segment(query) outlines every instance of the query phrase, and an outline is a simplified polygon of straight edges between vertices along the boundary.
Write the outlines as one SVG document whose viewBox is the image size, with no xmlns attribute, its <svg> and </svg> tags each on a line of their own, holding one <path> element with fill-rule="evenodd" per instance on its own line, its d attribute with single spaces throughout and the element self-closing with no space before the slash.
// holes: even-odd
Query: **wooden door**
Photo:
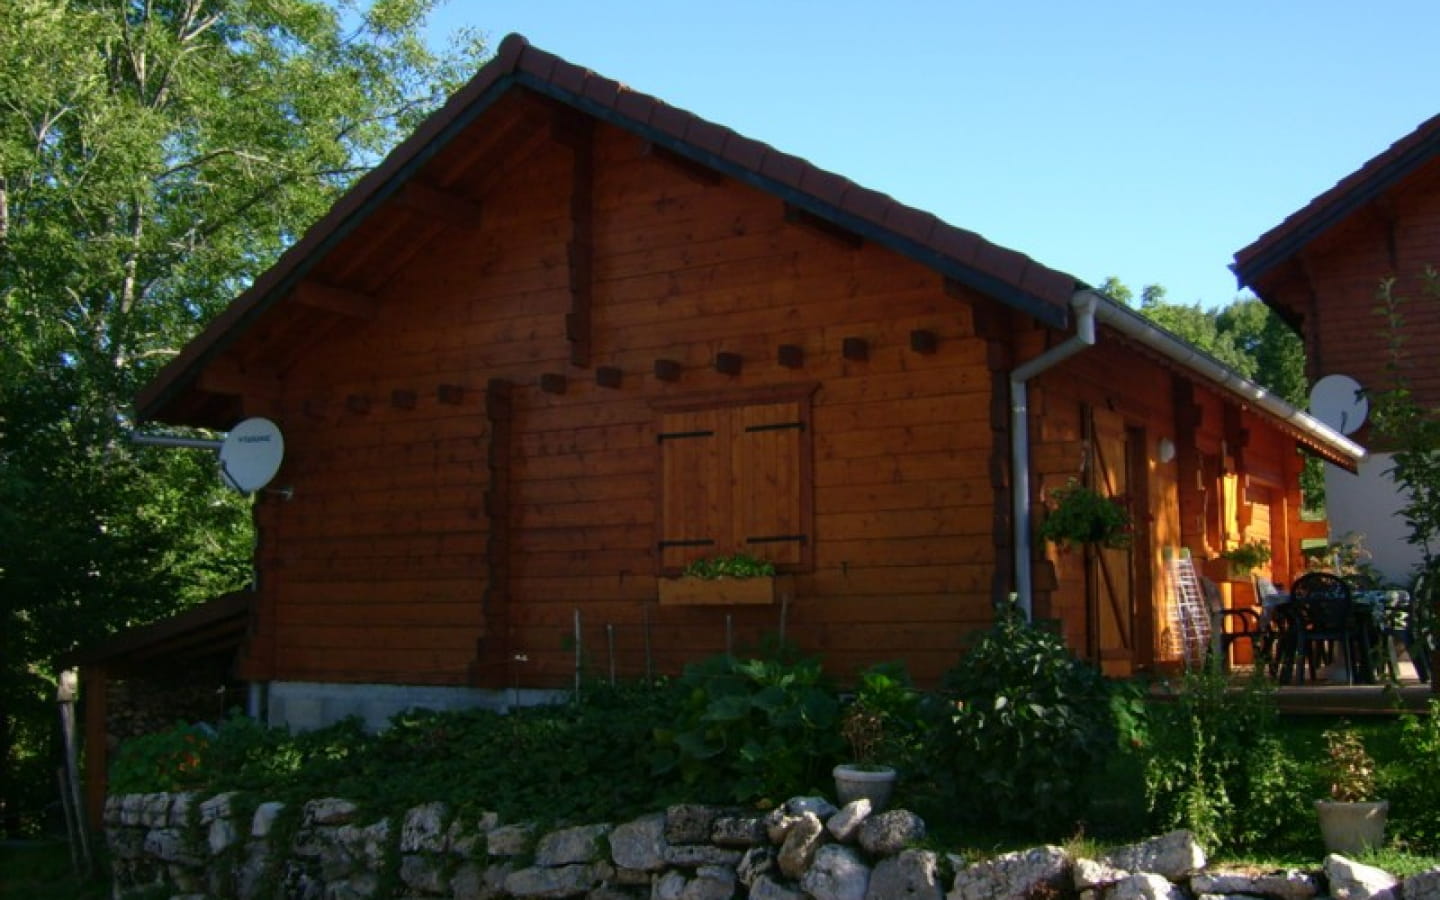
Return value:
<svg viewBox="0 0 1440 900">
<path fill-rule="evenodd" d="M 1098 547 L 1087 550 L 1087 641 L 1092 659 L 1099 663 L 1105 674 L 1122 677 L 1132 674 L 1135 663 L 1135 593 L 1132 550 Z M 1088 477 L 1092 479 L 1094 488 L 1108 496 L 1122 499 L 1128 506 L 1132 502 L 1130 444 L 1124 419 L 1115 412 L 1091 408 L 1086 418 L 1090 455 Z"/>
</svg>

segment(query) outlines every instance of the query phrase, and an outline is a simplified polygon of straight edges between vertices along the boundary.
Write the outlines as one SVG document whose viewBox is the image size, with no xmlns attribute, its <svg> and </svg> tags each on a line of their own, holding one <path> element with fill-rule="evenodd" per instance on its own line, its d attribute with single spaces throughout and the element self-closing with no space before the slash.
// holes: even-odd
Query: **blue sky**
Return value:
<svg viewBox="0 0 1440 900">
<path fill-rule="evenodd" d="M 452 0 L 431 18 L 434 41 L 461 25 L 479 29 L 495 44 L 516 30 L 536 46 L 820 165 L 1094 284 L 1113 273 L 1133 287 L 1162 283 L 1174 302 L 1228 303 L 1238 292 L 1228 266 L 1235 252 L 1440 110 L 1440 2 L 1432 0 L 1123 2 L 883 2 L 536 0 Z"/>
</svg>

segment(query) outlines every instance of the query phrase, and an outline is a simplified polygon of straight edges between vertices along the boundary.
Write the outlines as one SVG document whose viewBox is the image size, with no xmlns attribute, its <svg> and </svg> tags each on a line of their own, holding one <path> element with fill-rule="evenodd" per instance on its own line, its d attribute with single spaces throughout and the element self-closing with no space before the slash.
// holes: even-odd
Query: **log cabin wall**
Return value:
<svg viewBox="0 0 1440 900">
<path fill-rule="evenodd" d="M 1069 646 L 1103 664 L 1108 674 L 1124 675 L 1154 665 L 1168 606 L 1162 549 L 1177 543 L 1181 528 L 1177 462 L 1159 463 L 1153 449 L 1162 436 L 1179 443 L 1170 373 L 1102 330 L 1097 344 L 1041 375 L 1031 387 L 1032 501 L 1039 522 L 1048 492 L 1065 486 L 1071 478 L 1086 481 L 1085 467 L 1097 464 L 1095 444 L 1104 444 L 1105 463 L 1119 479 L 1137 527 L 1130 562 L 1122 554 L 1108 554 L 1115 599 L 1087 587 L 1085 552 L 1076 548 L 1064 551 L 1038 541 L 1034 552 L 1045 555 L 1055 572 L 1054 590 L 1036 597 L 1036 615 L 1058 621 Z M 1027 356 L 1040 349 L 1028 346 Z M 1033 334 L 1026 343 L 1039 343 Z"/>
<path fill-rule="evenodd" d="M 1368 389 L 1383 390 L 1391 382 L 1386 372 L 1388 336 L 1383 318 L 1376 313 L 1377 293 L 1382 278 L 1397 277 L 1395 293 L 1410 300 L 1402 306 L 1407 349 L 1411 355 L 1408 377 L 1420 403 L 1428 408 L 1440 405 L 1440 367 L 1431 364 L 1428 349 L 1440 345 L 1440 307 L 1424 300 L 1422 273 L 1429 267 L 1440 267 L 1440 165 L 1432 162 L 1398 188 L 1387 193 L 1309 243 L 1273 277 L 1267 276 L 1262 290 L 1267 302 L 1290 311 L 1300 322 L 1307 353 L 1307 373 L 1312 381 L 1328 374 L 1347 373 Z M 1356 436 L 1369 445 L 1375 436 L 1368 428 Z"/>
<path fill-rule="evenodd" d="M 988 623 L 1005 539 L 996 514 L 1009 500 L 994 461 L 1008 446 L 1002 417 L 993 416 L 1000 346 L 975 334 L 975 298 L 921 265 L 792 212 L 777 198 L 669 158 L 632 134 L 600 125 L 559 139 L 531 141 L 470 196 L 484 207 L 480 229 L 440 231 L 377 286 L 374 316 L 332 331 L 290 366 L 275 410 L 286 432 L 290 502 L 266 501 L 261 519 L 266 600 L 273 628 L 252 641 L 251 672 L 282 680 L 550 686 L 566 684 L 574 672 L 573 624 L 577 609 L 588 631 L 607 623 L 625 674 L 639 674 L 646 655 L 660 672 L 725 648 L 727 633 L 747 642 L 777 631 L 842 675 L 867 662 L 903 657 L 920 681 L 932 681 L 957 658 L 965 634 Z M 666 405 L 694 398 L 723 407 L 775 392 L 805 397 L 810 453 L 805 556 L 789 604 L 748 608 L 661 608 L 656 605 L 662 484 L 657 437 Z M 504 427 L 486 407 L 487 386 L 506 384 Z"/>
</svg>

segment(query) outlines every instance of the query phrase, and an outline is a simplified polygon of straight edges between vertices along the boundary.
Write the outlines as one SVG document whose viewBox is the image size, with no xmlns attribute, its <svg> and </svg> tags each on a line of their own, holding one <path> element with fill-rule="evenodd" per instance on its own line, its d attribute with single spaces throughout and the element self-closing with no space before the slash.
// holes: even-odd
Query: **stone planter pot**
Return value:
<svg viewBox="0 0 1440 900">
<path fill-rule="evenodd" d="M 1329 852 L 1353 855 L 1360 853 L 1367 847 L 1376 848 L 1383 846 L 1385 839 L 1385 828 L 1388 812 L 1388 801 L 1348 802 L 1317 800 L 1316 805 L 1323 841 Z"/>
<path fill-rule="evenodd" d="M 835 780 L 838 803 L 842 806 L 857 799 L 865 798 L 870 800 L 873 812 L 883 810 L 888 804 L 892 796 L 897 776 L 896 769 L 886 766 L 864 766 L 842 764 L 836 766 L 832 772 Z"/>
</svg>

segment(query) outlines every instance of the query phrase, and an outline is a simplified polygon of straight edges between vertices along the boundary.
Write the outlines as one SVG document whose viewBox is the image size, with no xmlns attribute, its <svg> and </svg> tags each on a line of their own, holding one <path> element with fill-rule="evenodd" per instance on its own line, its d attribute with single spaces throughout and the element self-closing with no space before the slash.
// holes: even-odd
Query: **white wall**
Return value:
<svg viewBox="0 0 1440 900">
<path fill-rule="evenodd" d="M 1328 515 L 1332 542 L 1353 531 L 1365 535 L 1364 545 L 1372 555 L 1371 563 L 1389 579 L 1400 584 L 1408 583 L 1412 568 L 1422 561 L 1419 551 L 1406 542 L 1408 530 L 1402 518 L 1396 515 L 1404 496 L 1386 473 L 1392 465 L 1391 454 L 1373 453 L 1360 463 L 1358 474 L 1353 474 L 1327 463 L 1325 469 Z"/>
</svg>

